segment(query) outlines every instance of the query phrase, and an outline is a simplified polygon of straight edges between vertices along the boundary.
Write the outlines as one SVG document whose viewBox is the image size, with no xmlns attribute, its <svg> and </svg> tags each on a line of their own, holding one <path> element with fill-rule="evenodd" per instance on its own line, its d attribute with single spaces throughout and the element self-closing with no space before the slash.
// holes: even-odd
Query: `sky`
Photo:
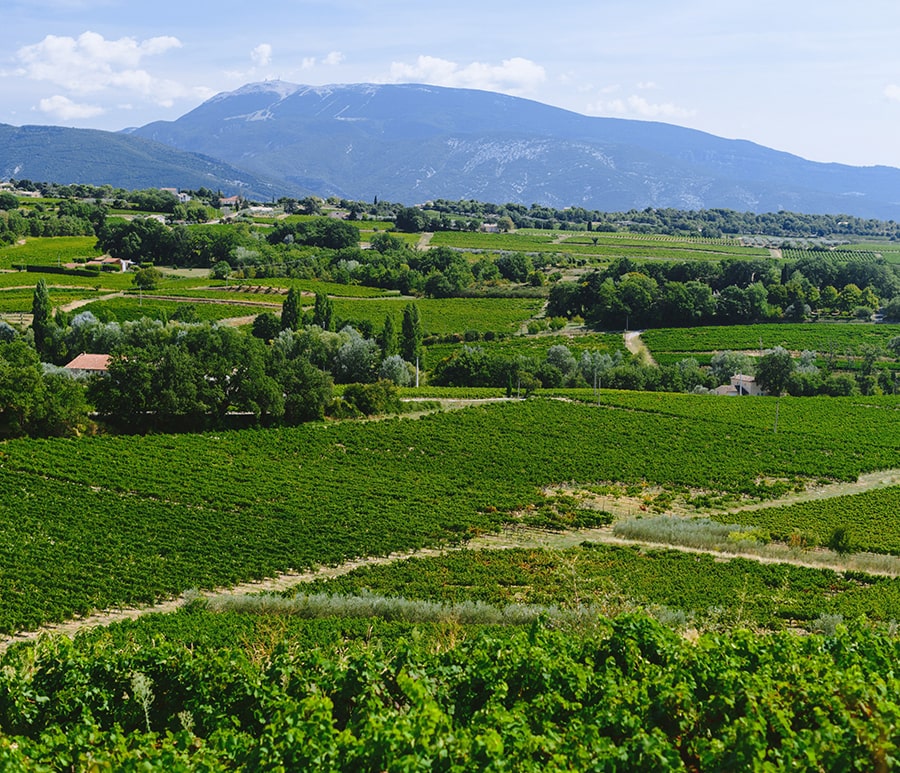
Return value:
<svg viewBox="0 0 900 773">
<path fill-rule="evenodd" d="M 818 161 L 900 167 L 900 3 L 895 0 L 678 0 L 570 0 L 566 2 L 456 0 L 452 3 L 405 0 L 269 0 L 262 3 L 195 0 L 2 0 L 0 56 L 0 124 L 43 124 L 115 130 L 179 117 L 215 94 L 252 82 L 275 79 L 309 85 L 412 82 L 504 92 L 585 114 L 665 122 L 756 143 Z"/>
</svg>

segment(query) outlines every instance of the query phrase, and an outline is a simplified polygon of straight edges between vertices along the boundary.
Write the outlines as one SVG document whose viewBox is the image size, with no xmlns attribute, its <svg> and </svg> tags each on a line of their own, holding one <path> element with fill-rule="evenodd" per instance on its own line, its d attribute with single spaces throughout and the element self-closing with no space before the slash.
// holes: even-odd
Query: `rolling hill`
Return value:
<svg viewBox="0 0 900 773">
<path fill-rule="evenodd" d="M 0 123 L 0 179 L 14 178 L 63 183 L 108 184 L 130 190 L 155 187 L 175 187 L 189 189 L 207 188 L 221 191 L 226 195 L 241 194 L 263 199 L 284 195 L 296 195 L 304 190 L 280 181 L 272 182 L 214 159 L 170 147 L 136 136 L 119 133 L 49 126 L 32 126 L 16 127 Z"/>
</svg>

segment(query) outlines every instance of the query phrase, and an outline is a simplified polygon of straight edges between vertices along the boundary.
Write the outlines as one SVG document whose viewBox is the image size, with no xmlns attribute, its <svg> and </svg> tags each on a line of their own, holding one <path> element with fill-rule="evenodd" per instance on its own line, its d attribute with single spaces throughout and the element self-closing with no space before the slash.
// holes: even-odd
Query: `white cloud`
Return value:
<svg viewBox="0 0 900 773">
<path fill-rule="evenodd" d="M 254 48 L 251 52 L 251 58 L 255 66 L 262 67 L 268 66 L 271 63 L 273 50 L 271 44 L 263 43 Z"/>
<path fill-rule="evenodd" d="M 391 66 L 391 79 L 395 82 L 420 82 L 449 87 L 470 88 L 519 94 L 531 91 L 546 80 L 546 73 L 543 67 L 530 60 L 519 57 L 503 60 L 499 65 L 476 62 L 463 66 L 451 61 L 431 56 L 420 56 L 413 65 L 395 61 Z"/>
<path fill-rule="evenodd" d="M 655 90 L 659 88 L 659 87 L 655 82 L 651 81 L 641 81 L 636 86 L 638 90 Z"/>
<path fill-rule="evenodd" d="M 900 86 L 894 84 L 890 84 L 884 88 L 884 94 L 888 99 L 892 101 L 896 101 L 900 102 Z"/>
<path fill-rule="evenodd" d="M 106 40 L 103 36 L 93 32 L 85 32 L 77 38 L 48 35 L 40 43 L 20 48 L 17 53 L 18 68 L 15 74 L 35 80 L 49 82 L 76 94 L 96 93 L 112 89 L 135 92 L 164 106 L 170 106 L 174 99 L 190 95 L 193 91 L 176 82 L 157 78 L 139 66 L 145 57 L 159 55 L 181 46 L 179 39 L 168 36 L 156 37 L 141 41 L 128 37 L 117 40 Z"/>
<path fill-rule="evenodd" d="M 64 96 L 57 95 L 52 97 L 40 100 L 38 109 L 61 120 L 85 119 L 94 117 L 103 114 L 104 110 L 97 106 L 76 103 Z"/>
<path fill-rule="evenodd" d="M 323 64 L 330 66 L 334 66 L 338 65 L 343 62 L 345 57 L 341 52 L 337 51 L 332 51 L 323 59 Z"/>
<path fill-rule="evenodd" d="M 680 119 L 689 118 L 695 116 L 695 111 L 677 106 L 671 103 L 652 103 L 637 94 L 626 97 L 609 100 L 601 100 L 588 105 L 585 112 L 592 115 L 612 115 L 646 119 Z"/>
<path fill-rule="evenodd" d="M 316 64 L 316 60 L 315 57 L 304 57 L 301 64 L 301 69 L 306 70 L 314 68 Z"/>
</svg>

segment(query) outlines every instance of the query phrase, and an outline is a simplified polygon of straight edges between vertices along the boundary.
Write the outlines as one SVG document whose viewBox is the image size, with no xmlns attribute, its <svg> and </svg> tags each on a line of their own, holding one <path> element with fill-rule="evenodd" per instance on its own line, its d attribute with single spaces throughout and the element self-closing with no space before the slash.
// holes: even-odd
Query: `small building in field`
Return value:
<svg viewBox="0 0 900 773">
<path fill-rule="evenodd" d="M 755 377 L 750 375 L 742 374 L 736 374 L 731 376 L 730 383 L 720 386 L 714 390 L 716 394 L 728 396 L 759 396 L 765 394 L 756 382 Z"/>
<path fill-rule="evenodd" d="M 70 362 L 65 365 L 64 368 L 76 375 L 105 375 L 108 371 L 108 366 L 110 359 L 110 355 L 106 354 L 97 354 L 81 353 Z"/>
</svg>

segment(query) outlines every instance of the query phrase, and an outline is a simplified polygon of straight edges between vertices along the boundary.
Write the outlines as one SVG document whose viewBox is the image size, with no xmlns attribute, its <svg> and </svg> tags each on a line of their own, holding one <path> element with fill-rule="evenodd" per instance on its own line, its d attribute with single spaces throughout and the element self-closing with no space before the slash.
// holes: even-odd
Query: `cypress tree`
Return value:
<svg viewBox="0 0 900 773">
<path fill-rule="evenodd" d="M 52 307 L 47 286 L 45 281 L 42 277 L 36 285 L 33 297 L 32 311 L 33 319 L 32 326 L 34 333 L 35 348 L 39 355 L 44 355 L 51 329 L 54 324 L 52 316 Z"/>
<path fill-rule="evenodd" d="M 283 303 L 280 326 L 282 330 L 296 330 L 300 327 L 301 314 L 302 312 L 299 293 L 291 286 Z"/>
<path fill-rule="evenodd" d="M 386 358 L 394 355 L 399 354 L 399 345 L 394 320 L 392 315 L 388 314 L 385 319 L 381 338 L 383 356 Z"/>
<path fill-rule="evenodd" d="M 415 304 L 409 304 L 404 308 L 401 329 L 400 352 L 404 359 L 414 364 L 421 353 L 422 332 L 418 309 Z"/>
</svg>

